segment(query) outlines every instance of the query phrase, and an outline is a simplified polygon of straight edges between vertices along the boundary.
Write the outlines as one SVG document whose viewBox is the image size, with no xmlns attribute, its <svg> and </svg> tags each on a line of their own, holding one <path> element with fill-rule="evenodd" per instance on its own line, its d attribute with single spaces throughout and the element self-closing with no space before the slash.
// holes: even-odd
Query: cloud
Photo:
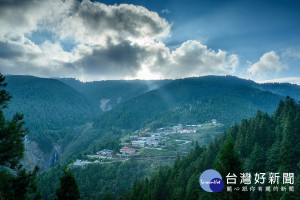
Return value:
<svg viewBox="0 0 300 200">
<path fill-rule="evenodd" d="M 300 77 L 288 77 L 284 78 L 274 79 L 269 80 L 257 81 L 259 83 L 290 83 L 300 85 Z"/>
<path fill-rule="evenodd" d="M 288 49 L 281 55 L 285 57 L 290 57 L 296 59 L 300 59 L 300 53 L 299 49 L 298 51 L 294 49 L 290 49 L 292 48 Z"/>
<path fill-rule="evenodd" d="M 70 38 L 74 39 L 79 42 L 91 45 L 101 45 L 105 46 L 107 42 L 114 43 L 118 43 L 123 40 L 130 40 L 136 42 L 163 38 L 168 36 L 170 31 L 171 26 L 165 19 L 160 17 L 157 13 L 152 12 L 141 6 L 129 5 L 128 4 L 114 5 L 109 6 L 102 3 L 95 2 L 93 3 L 87 0 L 84 0 L 69 9 L 69 15 L 63 19 L 60 25 L 55 27 L 55 31 L 61 39 Z"/>
<path fill-rule="evenodd" d="M 75 0 L 57 0 L 33 1 L 8 0 L 0 2 L 0 65 L 2 73 L 13 74 L 28 74 L 46 77 L 74 77 L 84 80 L 123 79 L 139 78 L 143 79 L 166 78 L 175 78 L 213 74 L 234 74 L 239 62 L 238 56 L 222 50 L 215 51 L 210 49 L 200 42 L 191 40 L 183 43 L 177 48 L 172 50 L 163 43 L 164 38 L 170 37 L 171 25 L 165 19 L 143 7 L 125 4 L 115 5 L 106 5 L 102 3 L 85 0 L 79 2 Z M 35 33 L 46 38 L 41 42 L 35 42 Z M 70 45 L 71 49 L 65 50 L 65 44 Z"/>
<path fill-rule="evenodd" d="M 183 77 L 204 75 L 213 74 L 225 75 L 226 74 L 234 74 L 235 70 L 239 63 L 238 57 L 234 54 L 230 55 L 227 55 L 227 52 L 220 50 L 218 52 L 208 49 L 206 45 L 204 45 L 197 41 L 189 40 L 191 41 L 184 42 L 181 46 L 174 50 L 170 52 L 170 50 L 165 48 L 164 51 L 160 50 L 159 54 L 157 61 L 153 63 L 152 69 L 157 72 L 161 72 L 162 76 L 170 78 L 178 78 Z"/>
<path fill-rule="evenodd" d="M 265 75 L 271 73 L 275 73 L 280 71 L 285 68 L 287 67 L 281 63 L 279 59 L 280 59 L 278 55 L 273 51 L 271 51 L 266 53 L 259 59 L 259 61 L 253 64 L 248 68 L 248 72 L 252 74 L 253 75 L 260 75 L 258 76 Z"/>
<path fill-rule="evenodd" d="M 146 57 L 146 53 L 144 49 L 137 45 L 132 45 L 129 41 L 125 41 L 117 45 L 113 44 L 109 44 L 104 48 L 95 48 L 89 53 L 83 56 L 74 63 L 74 65 L 82 70 L 81 79 L 87 80 L 104 79 L 122 79 L 126 76 L 131 76 L 135 77 L 137 72 L 140 70 L 140 66 L 144 61 Z"/>
<path fill-rule="evenodd" d="M 16 36 L 20 36 L 27 33 L 31 33 L 32 31 L 47 27 L 51 23 L 59 21 L 66 11 L 70 5 L 71 1 L 64 1 L 66 2 L 55 0 L 51 1 L 47 0 L 45 1 L 41 1 L 25 0 L 27 1 L 19 0 L 4 0 L 0 2 L 0 22 L 1 26 L 0 33 L 0 38 L 4 38 L 8 37 L 12 34 Z"/>
<path fill-rule="evenodd" d="M 165 8 L 167 9 L 164 9 L 160 12 L 163 13 L 169 14 L 170 13 L 169 9 Z"/>
</svg>

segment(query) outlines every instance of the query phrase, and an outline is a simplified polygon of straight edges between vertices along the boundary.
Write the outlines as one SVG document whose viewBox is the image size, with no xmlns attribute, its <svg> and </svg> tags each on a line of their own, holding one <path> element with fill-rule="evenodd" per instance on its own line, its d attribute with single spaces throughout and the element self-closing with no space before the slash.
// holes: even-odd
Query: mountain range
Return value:
<svg viewBox="0 0 300 200">
<path fill-rule="evenodd" d="M 104 142 L 111 134 L 118 135 L 125 131 L 131 131 L 147 127 L 154 124 L 158 127 L 165 125 L 178 124 L 203 123 L 214 119 L 228 127 L 244 118 L 254 117 L 258 109 L 264 112 L 274 113 L 279 101 L 289 95 L 297 100 L 300 100 L 300 86 L 296 85 L 275 83 L 261 84 L 231 76 L 209 76 L 170 80 L 153 80 L 149 81 L 139 80 L 101 81 L 84 83 L 74 79 L 53 79 L 28 76 L 7 76 L 6 80 L 8 84 L 7 89 L 13 97 L 5 113 L 9 116 L 16 112 L 24 113 L 26 125 L 30 130 L 27 147 L 29 157 L 26 162 L 32 160 L 46 168 L 56 164 L 58 159 L 70 157 L 94 145 L 98 142 Z"/>
</svg>

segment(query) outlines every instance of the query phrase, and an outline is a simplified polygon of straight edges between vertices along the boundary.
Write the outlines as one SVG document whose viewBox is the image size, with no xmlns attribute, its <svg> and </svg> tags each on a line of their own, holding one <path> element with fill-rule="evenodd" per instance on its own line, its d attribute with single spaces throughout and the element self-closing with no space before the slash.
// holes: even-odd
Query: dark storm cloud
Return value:
<svg viewBox="0 0 300 200">
<path fill-rule="evenodd" d="M 163 33 L 168 25 L 168 24 L 165 20 L 159 17 L 157 13 L 150 12 L 143 7 L 139 6 L 128 5 L 112 6 L 108 7 L 108 6 L 104 4 L 100 4 L 94 5 L 87 1 L 83 1 L 81 5 L 75 7 L 73 13 L 76 13 L 90 30 L 94 30 L 98 33 L 108 29 L 113 30 L 119 30 L 122 37 L 131 36 L 139 37 L 144 34 L 143 31 L 147 31 L 147 35 L 152 35 L 154 36 Z"/>
<path fill-rule="evenodd" d="M 87 0 L 71 4 L 70 8 L 67 9 L 68 15 L 63 18 L 60 25 L 55 28 L 55 31 L 58 36 L 63 39 L 68 38 L 72 38 L 77 41 L 95 45 L 96 44 L 106 45 L 105 43 L 108 38 L 115 43 L 122 42 L 123 40 L 144 39 L 146 38 L 151 39 L 156 39 L 166 37 L 169 35 L 171 25 L 166 20 L 162 18 L 156 13 L 150 11 L 143 7 L 139 6 L 125 4 L 109 6 L 98 2 L 93 3 Z"/>
<path fill-rule="evenodd" d="M 19 45 L 10 44 L 7 42 L 0 42 L 0 58 L 11 59 L 16 59 L 14 58 L 23 56 L 24 53 L 22 49 Z"/>
<path fill-rule="evenodd" d="M 145 56 L 145 50 L 136 45 L 132 45 L 127 41 L 125 41 L 116 45 L 110 44 L 104 49 L 94 49 L 91 55 L 86 55 L 81 59 L 80 59 L 73 64 L 82 69 L 84 74 L 91 76 L 106 77 L 110 79 L 121 78 L 125 76 L 134 76 L 140 68 L 140 63 Z"/>
</svg>

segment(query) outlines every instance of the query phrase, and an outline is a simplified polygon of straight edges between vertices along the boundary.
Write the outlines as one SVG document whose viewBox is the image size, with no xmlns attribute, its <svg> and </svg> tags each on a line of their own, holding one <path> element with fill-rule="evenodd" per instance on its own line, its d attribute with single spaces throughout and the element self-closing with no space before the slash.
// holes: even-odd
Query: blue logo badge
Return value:
<svg viewBox="0 0 300 200">
<path fill-rule="evenodd" d="M 215 170 L 211 169 L 205 171 L 200 175 L 199 182 L 202 189 L 208 192 L 219 192 L 223 190 L 224 186 L 224 181 L 223 183 L 222 178 L 220 174 L 220 173 Z"/>
</svg>

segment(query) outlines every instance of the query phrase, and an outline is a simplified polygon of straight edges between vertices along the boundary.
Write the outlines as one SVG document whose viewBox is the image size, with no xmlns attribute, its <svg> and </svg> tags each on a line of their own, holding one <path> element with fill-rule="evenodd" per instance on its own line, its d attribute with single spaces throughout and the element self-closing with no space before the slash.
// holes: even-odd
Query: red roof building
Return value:
<svg viewBox="0 0 300 200">
<path fill-rule="evenodd" d="M 123 154 L 127 154 L 131 155 L 135 154 L 135 149 L 133 149 L 128 147 L 124 147 L 120 149 L 120 152 Z"/>
</svg>

